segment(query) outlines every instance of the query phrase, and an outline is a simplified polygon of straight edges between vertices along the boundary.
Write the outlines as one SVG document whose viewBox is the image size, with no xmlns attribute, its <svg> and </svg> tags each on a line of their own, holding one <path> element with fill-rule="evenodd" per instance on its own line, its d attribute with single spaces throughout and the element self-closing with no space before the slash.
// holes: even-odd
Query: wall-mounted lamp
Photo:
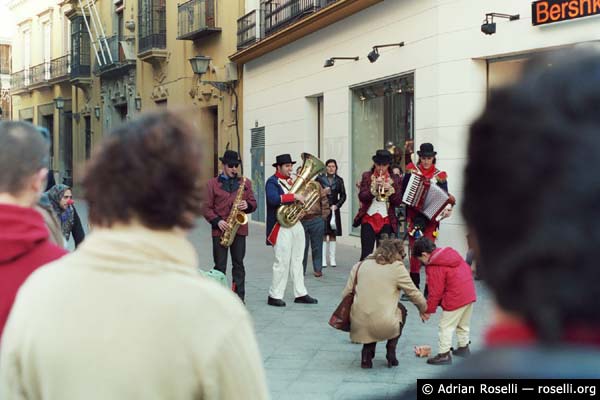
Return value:
<svg viewBox="0 0 600 400">
<path fill-rule="evenodd" d="M 404 46 L 404 41 L 399 43 L 380 45 L 373 46 L 372 50 L 367 56 L 368 60 L 372 63 L 374 63 L 378 59 L 380 55 L 378 51 L 379 48 L 386 47 L 391 47 L 395 46 L 402 47 Z"/>
<path fill-rule="evenodd" d="M 332 57 L 326 60 L 325 61 L 324 66 L 325 68 L 334 66 L 335 62 L 335 60 L 352 60 L 356 61 L 360 59 L 359 58 L 358 56 L 354 57 Z"/>
<path fill-rule="evenodd" d="M 211 57 L 205 56 L 196 56 L 189 59 L 194 74 L 201 75 L 205 74 L 208 69 L 210 61 L 211 61 Z"/>
<path fill-rule="evenodd" d="M 142 101 L 141 97 L 137 96 L 135 99 L 135 107 L 137 111 L 140 111 L 142 108 Z"/>
<path fill-rule="evenodd" d="M 65 101 L 62 97 L 58 96 L 60 97 L 58 97 L 54 99 L 55 107 L 56 109 L 60 110 L 64 109 Z"/>
<path fill-rule="evenodd" d="M 96 118 L 96 119 L 100 119 L 100 107 L 98 106 L 97 105 L 94 109 L 94 114 Z"/>
<path fill-rule="evenodd" d="M 506 18 L 510 21 L 519 20 L 520 16 L 519 14 L 512 15 L 492 12 L 493 13 L 487 13 L 482 25 L 481 26 L 481 32 L 487 35 L 491 35 L 496 33 L 496 24 L 493 20 L 494 17 L 502 18 Z"/>
</svg>

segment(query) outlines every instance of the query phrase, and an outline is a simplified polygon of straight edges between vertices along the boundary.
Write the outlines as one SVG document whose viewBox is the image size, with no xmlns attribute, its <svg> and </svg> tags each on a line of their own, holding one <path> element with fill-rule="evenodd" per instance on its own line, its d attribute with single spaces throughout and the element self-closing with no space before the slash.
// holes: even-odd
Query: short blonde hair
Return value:
<svg viewBox="0 0 600 400">
<path fill-rule="evenodd" d="M 393 263 L 399 259 L 403 259 L 406 255 L 402 241 L 398 239 L 385 239 L 387 240 L 382 240 L 373 254 L 373 256 L 378 264 L 384 265 Z"/>
</svg>

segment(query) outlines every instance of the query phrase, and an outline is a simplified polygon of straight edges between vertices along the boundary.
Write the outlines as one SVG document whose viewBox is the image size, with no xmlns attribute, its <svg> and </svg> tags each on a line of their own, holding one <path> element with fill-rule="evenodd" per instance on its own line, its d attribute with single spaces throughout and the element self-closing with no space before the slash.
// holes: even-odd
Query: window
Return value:
<svg viewBox="0 0 600 400">
<path fill-rule="evenodd" d="M 404 171 L 407 164 L 411 161 L 410 156 L 413 150 L 414 134 L 414 77 L 413 74 L 354 88 L 352 93 L 352 177 L 358 180 L 363 172 L 369 170 L 373 166 L 372 157 L 378 149 L 387 148 L 393 155 L 393 164 L 397 164 Z M 355 215 L 359 207 L 358 201 L 354 200 L 353 205 L 353 215 Z M 357 199 L 357 188 L 352 181 L 353 199 Z M 358 232 L 358 228 L 354 228 L 354 232 Z"/>
<path fill-rule="evenodd" d="M 72 19 L 71 24 L 71 48 L 72 52 L 71 61 L 71 77 L 86 76 L 90 76 L 90 66 L 91 62 L 90 53 L 90 39 L 85 26 L 83 16 L 77 16 Z"/>
<path fill-rule="evenodd" d="M 139 18 L 138 22 L 139 28 L 138 52 L 143 52 L 155 48 L 163 49 L 166 48 L 166 11 L 165 0 L 138 0 Z"/>
</svg>

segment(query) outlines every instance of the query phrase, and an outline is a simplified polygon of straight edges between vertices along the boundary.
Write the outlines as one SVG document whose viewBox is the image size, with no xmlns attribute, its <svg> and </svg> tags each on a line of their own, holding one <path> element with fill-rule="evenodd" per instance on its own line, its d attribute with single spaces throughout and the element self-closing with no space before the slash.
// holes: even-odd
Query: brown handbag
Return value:
<svg viewBox="0 0 600 400">
<path fill-rule="evenodd" d="M 353 286 L 352 291 L 344 297 L 336 309 L 331 316 L 329 321 L 329 325 L 336 329 L 348 332 L 350 331 L 350 313 L 354 298 L 357 281 L 358 273 L 361 266 L 362 262 L 358 266 L 356 272 Z"/>
</svg>

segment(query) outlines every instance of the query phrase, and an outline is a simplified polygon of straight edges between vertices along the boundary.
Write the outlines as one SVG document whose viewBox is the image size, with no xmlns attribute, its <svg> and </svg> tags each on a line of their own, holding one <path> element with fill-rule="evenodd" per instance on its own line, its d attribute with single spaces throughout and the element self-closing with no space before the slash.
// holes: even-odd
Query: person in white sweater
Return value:
<svg viewBox="0 0 600 400">
<path fill-rule="evenodd" d="M 168 113 L 150 114 L 117 129 L 91 161 L 83 181 L 90 219 L 96 228 L 76 251 L 63 259 L 40 268 L 28 279 L 19 292 L 0 345 L 0 396 L 3 400 L 22 399 L 46 400 L 217 399 L 268 399 L 268 394 L 264 371 L 250 317 L 239 299 L 230 291 L 198 274 L 196 251 L 185 235 L 202 211 L 202 151 L 190 128 L 174 114 Z"/>
</svg>

